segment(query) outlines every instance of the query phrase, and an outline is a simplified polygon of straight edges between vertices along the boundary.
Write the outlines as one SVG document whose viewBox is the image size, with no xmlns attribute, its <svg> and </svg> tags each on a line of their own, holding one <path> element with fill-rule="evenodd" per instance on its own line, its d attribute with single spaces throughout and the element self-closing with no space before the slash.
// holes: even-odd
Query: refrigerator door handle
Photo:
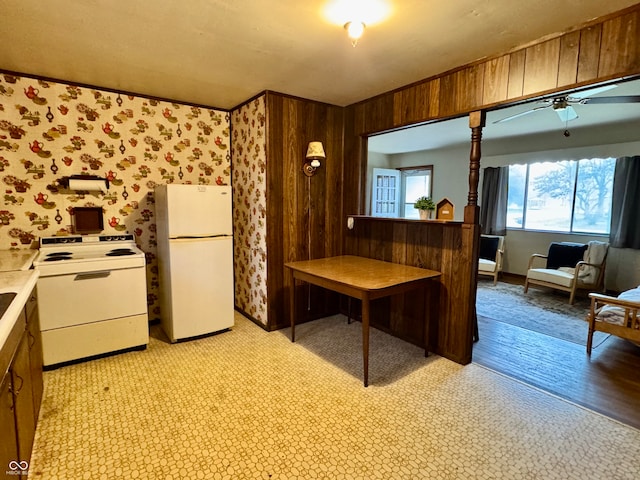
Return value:
<svg viewBox="0 0 640 480">
<path fill-rule="evenodd" d="M 181 236 L 169 237 L 170 240 L 191 239 L 199 239 L 220 238 L 230 237 L 233 235 L 227 234 L 216 234 L 212 235 L 201 235 L 185 236 Z"/>
</svg>

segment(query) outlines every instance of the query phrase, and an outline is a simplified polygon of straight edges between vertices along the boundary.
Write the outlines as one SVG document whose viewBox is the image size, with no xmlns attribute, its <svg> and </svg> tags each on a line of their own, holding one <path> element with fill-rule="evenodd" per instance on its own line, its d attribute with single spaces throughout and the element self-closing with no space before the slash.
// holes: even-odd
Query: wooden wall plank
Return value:
<svg viewBox="0 0 640 480">
<path fill-rule="evenodd" d="M 508 83 L 510 58 L 509 54 L 486 61 L 484 71 L 482 103 L 487 104 L 497 103 L 506 100 L 508 93 Z"/>
<path fill-rule="evenodd" d="M 470 110 L 482 104 L 483 82 L 484 64 L 480 64 L 471 66 L 467 68 L 453 72 L 442 77 L 440 81 L 439 98 L 440 116 L 453 116 L 462 112 Z"/>
<path fill-rule="evenodd" d="M 443 234 L 441 264 L 439 271 L 443 274 L 440 279 L 441 286 L 440 291 L 439 318 L 447 318 L 448 322 L 438 322 L 437 333 L 437 351 L 445 351 L 451 346 L 453 333 L 457 323 L 461 321 L 462 314 L 460 310 L 459 298 L 462 293 L 460 287 L 456 281 L 455 268 L 458 263 L 457 257 L 459 254 L 452 244 L 456 237 L 453 229 L 444 229 Z"/>
<path fill-rule="evenodd" d="M 407 223 L 398 223 L 394 225 L 392 243 L 393 241 L 392 250 L 392 257 L 390 261 L 401 264 L 407 264 Z"/>
<path fill-rule="evenodd" d="M 428 80 L 395 92 L 393 97 L 394 107 L 394 126 L 399 126 L 426 121 L 430 119 L 435 118 L 439 115 L 439 88 L 440 82 L 438 78 L 433 80 Z"/>
<path fill-rule="evenodd" d="M 440 78 L 436 78 L 428 82 L 429 97 L 429 101 L 428 118 L 430 119 L 437 118 L 440 114 L 440 104 L 439 100 L 440 96 Z"/>
<path fill-rule="evenodd" d="M 445 117 L 452 116 L 455 111 L 456 78 L 455 74 L 447 74 L 440 78 L 439 100 L 440 110 L 440 116 Z"/>
<path fill-rule="evenodd" d="M 327 157 L 320 168 L 324 170 L 325 184 L 325 190 L 324 201 L 321 207 L 325 214 L 324 231 L 320 233 L 324 238 L 325 247 L 324 256 L 333 256 L 341 254 L 343 242 L 343 233 L 346 228 L 346 220 L 344 215 L 336 215 L 336 212 L 343 212 L 342 203 L 343 177 L 343 156 L 342 147 L 344 139 L 344 128 L 337 127 L 344 125 L 344 109 L 333 107 L 328 111 L 327 125 L 331 127 L 327 129 L 325 151 Z"/>
<path fill-rule="evenodd" d="M 405 123 L 411 123 L 419 115 L 415 112 L 421 108 L 420 101 L 416 99 L 416 88 L 409 87 L 398 91 L 394 93 L 394 125 L 402 125 Z"/>
<path fill-rule="evenodd" d="M 558 72 L 559 68 L 560 38 L 556 38 L 534 45 L 526 49 L 525 68 L 525 74 L 523 88 L 523 94 L 527 95 L 543 91 L 554 89 L 557 85 Z"/>
<path fill-rule="evenodd" d="M 423 239 L 426 243 L 427 248 L 426 253 L 426 257 L 425 268 L 440 271 L 442 263 L 442 255 L 444 232 L 444 228 L 451 228 L 440 224 L 433 224 L 430 228 L 430 233 L 426 239 Z"/>
<path fill-rule="evenodd" d="M 525 69 L 525 64 L 526 54 L 525 50 L 520 50 L 510 54 L 509 69 L 509 74 L 507 92 L 507 99 L 514 99 L 522 96 L 523 92 Z"/>
<path fill-rule="evenodd" d="M 576 84 L 576 78 L 578 66 L 578 61 L 580 46 L 580 31 L 565 34 L 560 40 L 559 66 L 558 69 L 557 86 Z"/>
<path fill-rule="evenodd" d="M 286 304 L 285 293 L 291 286 L 288 282 L 288 278 L 283 276 L 282 269 L 284 262 L 284 250 L 281 245 L 274 244 L 273 239 L 279 236 L 287 237 L 293 234 L 291 222 L 283 222 L 284 200 L 283 194 L 286 187 L 282 185 L 284 174 L 284 163 L 280 160 L 283 155 L 284 144 L 280 141 L 273 142 L 272 138 L 280 138 L 281 132 L 281 126 L 278 122 L 272 123 L 270 117 L 283 118 L 283 104 L 280 98 L 266 93 L 266 109 L 268 113 L 266 120 L 266 138 L 267 150 L 266 173 L 267 188 L 266 197 L 267 246 L 266 271 L 274 273 L 267 275 L 267 320 L 270 324 L 272 319 L 282 315 L 282 309 Z M 271 329 L 272 325 L 268 324 L 267 328 Z"/>
<path fill-rule="evenodd" d="M 384 261 L 391 261 L 393 253 L 393 223 L 381 221 L 376 222 L 371 222 L 370 247 L 369 250 L 369 256 L 372 258 Z"/>
<path fill-rule="evenodd" d="M 342 187 L 343 208 L 346 215 L 352 215 L 364 213 L 365 192 L 366 178 L 366 164 L 361 160 L 366 157 L 366 139 L 363 139 L 362 134 L 366 130 L 365 113 L 365 109 L 363 104 L 359 104 L 346 109 L 345 115 L 345 119 L 343 163 L 343 177 L 349 188 Z"/>
<path fill-rule="evenodd" d="M 618 74 L 618 72 L 626 72 L 637 71 L 640 67 L 640 24 L 638 11 L 634 11 L 625 15 L 613 18 L 604 22 L 602 26 L 602 39 L 600 61 L 598 73 L 599 76 L 612 76 Z"/>
<path fill-rule="evenodd" d="M 365 104 L 365 131 L 370 133 L 374 132 L 387 130 L 393 128 L 394 94 L 392 93 L 388 93 L 373 98 L 373 99 Z"/>
<path fill-rule="evenodd" d="M 599 24 L 585 28 L 580 31 L 580 44 L 578 64 L 576 79 L 577 82 L 585 82 L 597 78 L 600 56 L 602 26 Z"/>
<path fill-rule="evenodd" d="M 453 101 L 455 108 L 455 114 L 476 109 L 483 104 L 483 91 L 485 63 L 480 63 L 458 71 L 454 74 L 455 80 L 455 88 Z"/>
</svg>

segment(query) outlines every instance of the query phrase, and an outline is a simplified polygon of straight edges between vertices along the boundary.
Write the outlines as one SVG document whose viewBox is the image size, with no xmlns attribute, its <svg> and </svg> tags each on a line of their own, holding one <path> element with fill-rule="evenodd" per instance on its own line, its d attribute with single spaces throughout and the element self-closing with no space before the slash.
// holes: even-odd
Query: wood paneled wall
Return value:
<svg viewBox="0 0 640 480">
<path fill-rule="evenodd" d="M 347 107 L 345 115 L 344 168 L 343 206 L 345 214 L 364 214 L 366 158 L 366 135 L 426 121 L 464 115 L 496 106 L 582 86 L 640 74 L 640 3 L 630 8 L 559 35 L 539 41 L 505 54 L 469 64 L 448 72 Z M 475 303 L 476 271 L 472 260 L 477 249 L 479 232 L 477 216 L 472 207 L 465 209 L 465 224 L 445 227 L 435 224 L 426 224 L 410 228 L 401 221 L 383 228 L 372 220 L 370 227 L 362 227 L 347 236 L 344 252 L 379 258 L 399 247 L 393 238 L 405 229 L 417 232 L 413 249 L 435 257 L 428 260 L 430 267 L 439 270 L 438 263 L 449 272 L 442 277 L 437 318 L 431 317 L 430 331 L 438 331 L 435 349 L 441 354 L 462 363 L 471 361 L 471 334 Z M 389 325 L 390 333 L 409 339 L 420 339 L 419 326 L 408 332 L 405 323 L 396 321 Z M 430 243 L 434 237 L 442 243 L 442 254 L 436 254 Z M 401 315 L 401 302 L 391 305 L 391 319 Z M 414 264 L 415 257 L 394 256 L 394 262 Z M 450 255 L 450 264 L 441 259 L 444 255 Z M 461 175 L 460 182 L 468 180 Z"/>
<path fill-rule="evenodd" d="M 343 172 L 343 108 L 275 93 L 267 91 L 267 264 L 268 326 L 270 330 L 289 326 L 287 304 L 288 286 L 283 264 L 290 261 L 304 260 L 336 255 L 342 253 L 342 239 L 341 230 L 345 222 L 342 206 Z M 315 287 L 300 286 L 298 293 L 301 309 L 299 318 L 315 318 L 335 313 L 338 307 L 337 297 Z M 309 141 L 322 141 L 327 156 L 313 177 L 304 176 L 302 169 Z"/>
<path fill-rule="evenodd" d="M 463 115 L 473 111 L 515 102 L 549 93 L 571 89 L 588 84 L 637 75 L 640 71 L 640 4 L 631 8 L 566 33 L 499 56 L 476 62 L 350 106 L 357 123 L 356 134 L 378 132 L 436 119 Z"/>
</svg>

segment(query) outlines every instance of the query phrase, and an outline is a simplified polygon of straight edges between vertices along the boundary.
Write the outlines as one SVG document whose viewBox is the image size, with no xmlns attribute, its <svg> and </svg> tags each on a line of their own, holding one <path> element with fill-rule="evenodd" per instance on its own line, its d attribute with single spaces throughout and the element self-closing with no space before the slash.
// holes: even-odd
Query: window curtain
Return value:
<svg viewBox="0 0 640 480">
<path fill-rule="evenodd" d="M 640 249 L 640 193 L 640 156 L 624 157 L 616 159 L 613 188 L 610 235 L 609 242 L 612 247 Z"/>
<path fill-rule="evenodd" d="M 506 235 L 507 198 L 508 190 L 508 166 L 502 167 L 488 167 L 483 169 L 483 176 L 480 219 L 482 233 L 490 235 Z"/>
</svg>

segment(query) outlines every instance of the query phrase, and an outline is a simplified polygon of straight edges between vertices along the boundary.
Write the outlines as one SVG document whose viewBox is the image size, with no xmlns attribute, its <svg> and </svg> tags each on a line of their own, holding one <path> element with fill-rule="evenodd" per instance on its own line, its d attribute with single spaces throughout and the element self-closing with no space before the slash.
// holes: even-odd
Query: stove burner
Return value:
<svg viewBox="0 0 640 480">
<path fill-rule="evenodd" d="M 70 256 L 73 254 L 70 252 L 54 252 L 46 255 L 46 257 L 63 256 Z"/>
<path fill-rule="evenodd" d="M 118 256 L 133 255 L 136 253 L 135 252 L 128 248 L 121 248 L 119 249 L 115 249 L 105 254 L 107 256 Z"/>
<path fill-rule="evenodd" d="M 71 260 L 71 254 L 67 254 L 69 255 L 55 255 L 47 256 L 47 257 L 42 260 L 46 262 L 58 261 L 67 260 Z"/>
</svg>

